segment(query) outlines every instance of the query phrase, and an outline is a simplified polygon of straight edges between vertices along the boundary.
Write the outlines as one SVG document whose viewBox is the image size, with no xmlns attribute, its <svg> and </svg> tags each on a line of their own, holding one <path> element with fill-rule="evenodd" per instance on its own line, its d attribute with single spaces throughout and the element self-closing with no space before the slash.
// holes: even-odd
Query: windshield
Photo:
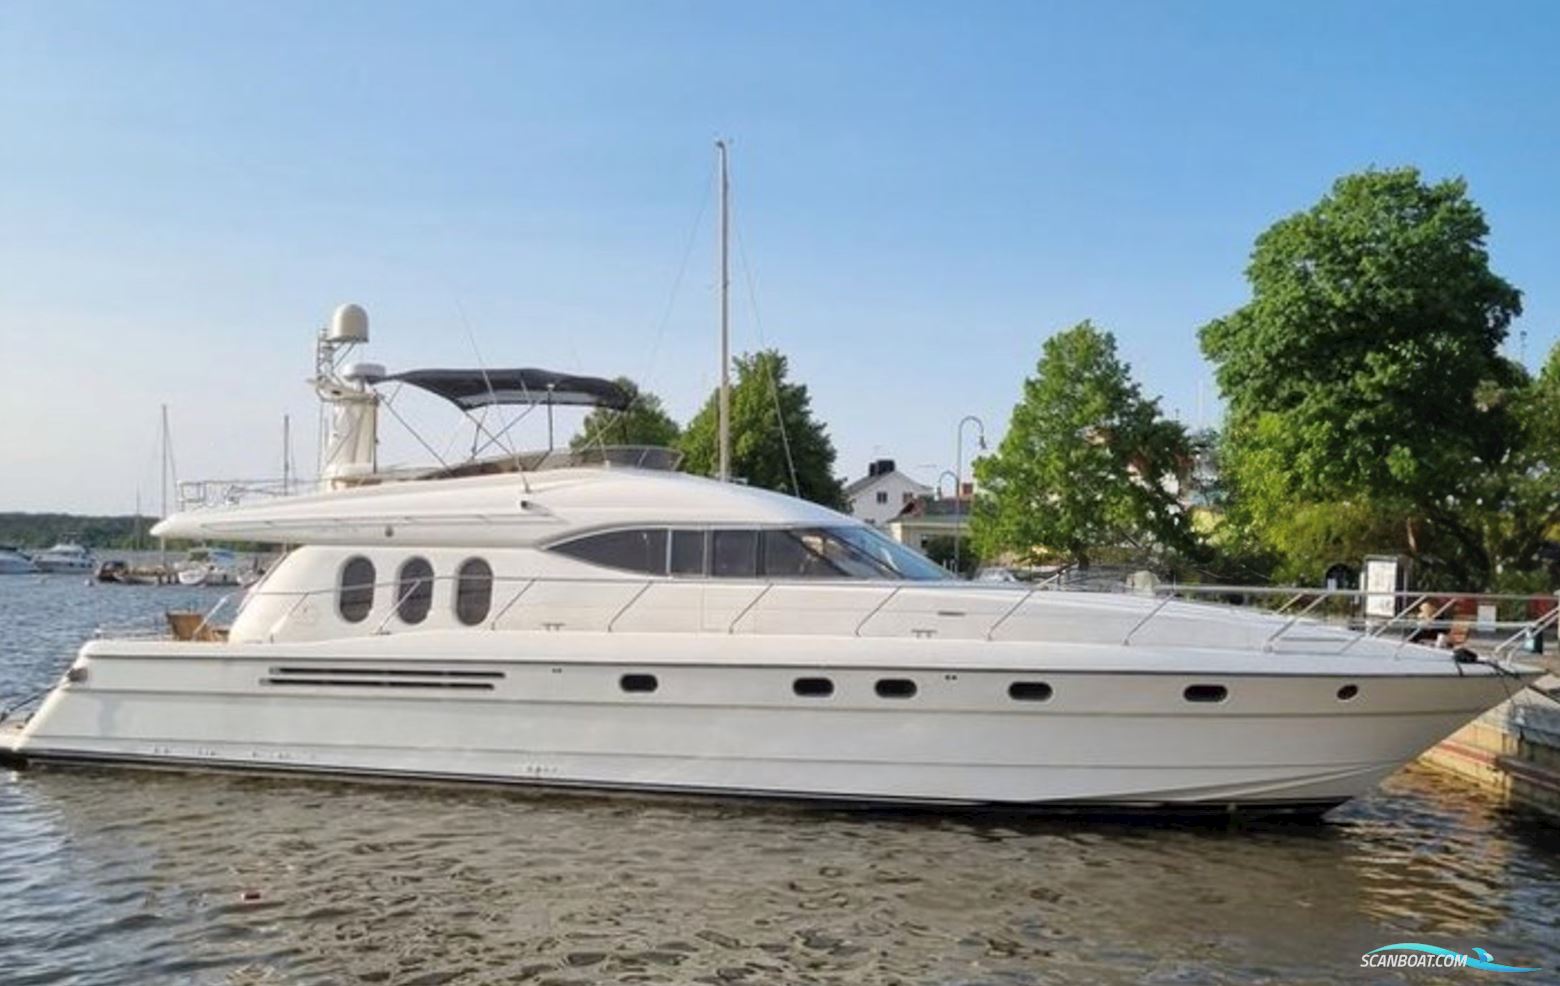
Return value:
<svg viewBox="0 0 1560 986">
<path fill-rule="evenodd" d="M 825 532 L 833 540 L 848 548 L 851 554 L 879 569 L 878 577 L 901 578 L 915 580 L 938 580 L 950 578 L 948 572 L 918 552 L 890 538 L 873 528 L 865 525 L 826 528 Z M 856 576 L 856 570 L 848 573 Z"/>
</svg>

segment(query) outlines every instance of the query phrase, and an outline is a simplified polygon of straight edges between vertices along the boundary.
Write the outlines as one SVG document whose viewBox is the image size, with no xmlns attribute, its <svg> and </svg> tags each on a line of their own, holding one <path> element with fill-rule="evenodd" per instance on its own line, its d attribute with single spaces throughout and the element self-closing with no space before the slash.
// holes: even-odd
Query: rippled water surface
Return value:
<svg viewBox="0 0 1560 986">
<path fill-rule="evenodd" d="M 1317 825 L 1166 826 L 821 812 L 686 802 L 532 796 L 480 789 L 395 787 L 133 772 L 40 770 L 0 775 L 0 966 L 8 984 L 68 982 L 329 983 L 647 982 L 666 983 L 1141 983 L 1390 981 L 1390 975 L 1358 968 L 1362 951 L 1401 940 L 1490 951 L 1499 962 L 1542 967 L 1540 974 L 1506 977 L 1470 970 L 1402 972 L 1403 983 L 1560 980 L 1560 829 L 1502 809 L 1475 789 L 1416 768 Z M 76 577 L 0 578 L 0 705 L 52 681 L 96 625 L 155 620 L 166 607 L 211 602 L 218 592 L 86 585 Z"/>
</svg>

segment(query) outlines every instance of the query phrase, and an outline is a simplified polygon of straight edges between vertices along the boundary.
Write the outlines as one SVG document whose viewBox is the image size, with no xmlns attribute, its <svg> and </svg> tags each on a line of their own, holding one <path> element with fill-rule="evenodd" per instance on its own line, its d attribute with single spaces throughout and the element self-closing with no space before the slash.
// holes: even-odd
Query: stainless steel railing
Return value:
<svg viewBox="0 0 1560 986">
<path fill-rule="evenodd" d="M 1318 653 L 1346 654 L 1366 640 L 1396 638 L 1395 653 L 1405 648 L 1415 634 L 1465 630 L 1480 640 L 1487 655 L 1506 658 L 1525 643 L 1556 629 L 1560 611 L 1553 597 L 1482 593 L 1400 592 L 1230 585 L 1167 585 L 1132 593 L 1146 598 L 1143 612 L 1124 614 L 1132 622 L 1114 638 L 1103 625 L 1098 638 L 1131 645 L 1169 615 L 1192 616 L 1178 602 L 1242 603 L 1274 619 L 1259 648 L 1272 652 L 1284 645 L 1305 645 Z M 858 637 L 895 602 L 934 593 L 945 598 L 950 593 L 1014 598 L 984 614 L 931 606 L 921 610 L 894 610 L 901 617 L 958 616 L 972 621 L 960 636 L 994 641 L 999 630 L 1031 609 L 1040 597 L 1099 595 L 1067 588 L 1060 575 L 1028 587 L 972 582 L 902 582 L 867 580 L 770 580 L 544 576 L 492 578 L 488 612 L 475 626 L 497 632 L 506 618 L 538 586 L 605 587 L 620 590 L 624 598 L 601 603 L 606 614 L 592 629 L 612 633 L 658 587 L 679 586 L 750 590 L 752 597 L 731 602 L 723 633 L 734 634 L 763 607 L 776 589 L 845 586 L 873 594 L 862 601 L 862 613 L 848 632 Z M 264 582 L 248 591 L 223 595 L 205 616 L 197 630 L 219 626 L 230 608 L 235 621 L 261 600 L 283 603 L 260 639 L 276 640 L 307 602 L 327 599 L 334 610 L 338 587 L 297 590 L 273 589 Z M 430 626 L 397 626 L 395 617 L 417 586 L 400 580 L 373 582 L 375 600 L 388 589 L 391 601 L 369 633 L 416 632 Z M 1381 601 L 1392 599 L 1390 616 L 1367 615 L 1365 600 Z M 1529 609 L 1541 602 L 1544 611 L 1518 619 L 1500 618 L 1502 610 Z M 1493 605 L 1495 619 L 1470 618 L 1467 609 Z M 456 575 L 436 575 L 422 581 L 434 586 L 458 583 Z M 911 625 L 904 635 L 935 636 L 938 630 Z M 541 623 L 541 629 L 561 630 L 564 622 Z M 699 632 L 723 632 L 700 625 Z M 1432 608 L 1427 614 L 1419 611 L 1427 602 Z"/>
</svg>

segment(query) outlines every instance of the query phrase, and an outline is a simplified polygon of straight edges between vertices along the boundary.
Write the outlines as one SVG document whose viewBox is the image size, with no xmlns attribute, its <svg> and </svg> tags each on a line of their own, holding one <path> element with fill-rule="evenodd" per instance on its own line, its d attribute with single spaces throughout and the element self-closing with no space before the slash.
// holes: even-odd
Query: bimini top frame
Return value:
<svg viewBox="0 0 1560 986">
<path fill-rule="evenodd" d="M 620 411 L 627 409 L 632 402 L 631 395 L 613 381 L 534 368 L 507 369 L 421 369 L 392 374 L 363 375 L 364 382 L 374 385 L 390 382 L 405 383 L 444 398 L 466 412 L 494 405 L 554 405 L 603 407 Z"/>
</svg>

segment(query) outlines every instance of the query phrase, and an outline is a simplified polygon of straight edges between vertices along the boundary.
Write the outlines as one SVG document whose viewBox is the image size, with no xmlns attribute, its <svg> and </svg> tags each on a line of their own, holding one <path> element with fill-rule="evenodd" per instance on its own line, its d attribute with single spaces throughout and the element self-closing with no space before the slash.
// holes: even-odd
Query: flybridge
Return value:
<svg viewBox="0 0 1560 986">
<path fill-rule="evenodd" d="M 600 407 L 623 412 L 632 404 L 632 396 L 612 380 L 533 368 L 418 369 L 391 374 L 378 364 L 346 361 L 369 337 L 367 313 L 357 304 L 339 306 L 318 336 L 314 385 L 329 421 L 321 457 L 320 480 L 325 490 L 353 485 L 380 475 L 377 459 L 378 410 L 382 407 L 403 424 L 446 472 L 480 460 L 490 448 L 505 452 L 517 471 L 526 469 L 522 454 L 507 441 L 508 433 L 536 406 L 548 408 L 548 453 L 554 451 L 552 410 L 555 406 Z M 466 415 L 474 428 L 471 455 L 465 463 L 450 464 L 393 409 L 394 393 L 387 397 L 376 388 L 389 384 L 412 386 L 450 401 Z M 521 405 L 527 409 L 508 422 L 496 425 L 472 413 L 493 407 Z"/>
<path fill-rule="evenodd" d="M 554 407 L 589 407 L 624 413 L 633 404 L 633 395 L 613 380 L 536 368 L 429 368 L 390 373 L 380 364 L 349 359 L 370 338 L 367 312 L 356 304 L 343 304 L 334 311 L 328 324 L 318 332 L 313 386 L 321 401 L 319 480 L 316 490 L 327 491 L 394 481 L 434 479 L 594 465 L 674 470 L 681 455 L 665 448 L 611 446 L 597 440 L 584 449 L 559 449 L 554 445 L 553 411 Z M 473 427 L 469 456 L 452 461 L 439 453 L 395 408 L 396 398 L 405 385 L 443 398 L 461 411 Z M 287 480 L 220 480 L 181 481 L 177 492 L 180 511 L 227 505 L 302 492 Z M 433 461 L 412 467 L 382 468 L 378 460 L 380 410 L 389 413 L 427 452 Z M 518 450 L 509 437 L 514 428 L 537 407 L 547 408 L 548 448 L 541 450 Z M 507 419 L 486 414 L 489 409 L 517 406 L 525 409 Z"/>
</svg>

